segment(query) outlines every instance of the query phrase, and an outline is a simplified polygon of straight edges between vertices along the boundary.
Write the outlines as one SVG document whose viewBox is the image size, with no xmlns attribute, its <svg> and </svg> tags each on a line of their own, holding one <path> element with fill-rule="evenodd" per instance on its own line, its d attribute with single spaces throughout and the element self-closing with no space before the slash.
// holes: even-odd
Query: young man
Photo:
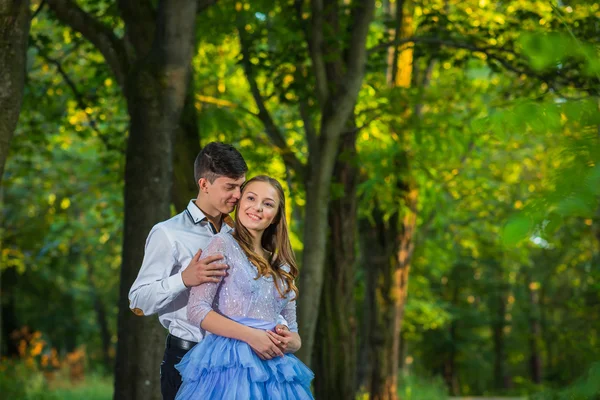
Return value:
<svg viewBox="0 0 600 400">
<path fill-rule="evenodd" d="M 206 145 L 196 158 L 194 166 L 195 179 L 199 189 L 198 197 L 190 201 L 185 211 L 154 226 L 149 234 L 146 243 L 144 259 L 138 275 L 129 292 L 130 307 L 137 316 L 158 314 L 160 323 L 169 331 L 163 360 L 160 366 L 162 399 L 174 399 L 181 382 L 180 374 L 174 367 L 193 346 L 203 338 L 200 328 L 191 324 L 187 318 L 187 305 L 190 288 L 208 282 L 219 282 L 226 273 L 227 265 L 222 263 L 222 256 L 213 256 L 200 260 L 202 250 L 214 235 L 221 231 L 230 231 L 233 222 L 229 216 L 239 199 L 247 170 L 247 166 L 241 154 L 230 145 L 214 142 Z M 283 354 L 275 344 L 272 350 L 279 355 Z M 278 326 L 278 332 L 283 328 Z"/>
</svg>

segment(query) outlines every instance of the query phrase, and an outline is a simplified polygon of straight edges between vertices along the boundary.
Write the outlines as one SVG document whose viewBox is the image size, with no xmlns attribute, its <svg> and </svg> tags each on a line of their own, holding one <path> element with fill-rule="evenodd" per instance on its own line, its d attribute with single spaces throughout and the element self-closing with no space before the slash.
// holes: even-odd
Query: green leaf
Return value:
<svg viewBox="0 0 600 400">
<path fill-rule="evenodd" d="M 511 217 L 508 221 L 504 227 L 502 234 L 502 241 L 505 246 L 510 247 L 514 246 L 520 242 L 528 237 L 532 230 L 533 224 L 531 218 L 522 213 L 520 213 Z"/>
</svg>

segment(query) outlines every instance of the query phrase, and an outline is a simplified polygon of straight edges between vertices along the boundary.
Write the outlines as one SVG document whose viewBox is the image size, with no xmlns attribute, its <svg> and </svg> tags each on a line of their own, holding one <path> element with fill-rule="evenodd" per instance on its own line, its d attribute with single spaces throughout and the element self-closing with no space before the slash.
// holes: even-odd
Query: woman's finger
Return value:
<svg viewBox="0 0 600 400">
<path fill-rule="evenodd" d="M 274 344 L 272 345 L 270 350 L 275 353 L 275 356 L 279 356 L 283 357 L 284 355 L 284 354 L 281 349 Z"/>
<path fill-rule="evenodd" d="M 271 337 L 279 341 L 280 342 L 286 342 L 288 339 L 275 333 L 271 331 L 267 331 L 267 332 L 269 335 Z"/>
<path fill-rule="evenodd" d="M 268 336 L 271 341 L 276 345 L 280 345 L 281 343 L 281 341 L 271 336 Z"/>
</svg>

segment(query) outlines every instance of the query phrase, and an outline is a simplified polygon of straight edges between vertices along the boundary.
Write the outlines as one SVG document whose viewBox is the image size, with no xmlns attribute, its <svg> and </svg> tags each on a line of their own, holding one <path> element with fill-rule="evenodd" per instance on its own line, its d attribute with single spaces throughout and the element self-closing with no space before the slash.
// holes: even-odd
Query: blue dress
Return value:
<svg viewBox="0 0 600 400">
<path fill-rule="evenodd" d="M 292 354 L 267 360 L 261 360 L 245 342 L 212 334 L 200 329 L 205 337 L 186 354 L 176 367 L 182 376 L 182 385 L 177 393 L 176 400 L 186 400 L 190 399 L 207 400 L 309 399 L 314 399 L 309 388 L 314 375 L 311 370 Z M 273 330 L 279 319 L 283 316 L 292 332 L 297 332 L 296 305 L 293 292 L 289 293 L 282 299 L 275 286 L 273 277 L 257 277 L 257 268 L 251 264 L 231 233 L 220 233 L 213 238 L 202 254 L 202 258 L 221 253 L 229 266 L 228 275 L 219 283 L 208 283 L 192 288 L 188 304 L 188 320 L 197 326 L 201 326 L 202 321 L 211 310 L 237 322 L 256 329 Z"/>
</svg>

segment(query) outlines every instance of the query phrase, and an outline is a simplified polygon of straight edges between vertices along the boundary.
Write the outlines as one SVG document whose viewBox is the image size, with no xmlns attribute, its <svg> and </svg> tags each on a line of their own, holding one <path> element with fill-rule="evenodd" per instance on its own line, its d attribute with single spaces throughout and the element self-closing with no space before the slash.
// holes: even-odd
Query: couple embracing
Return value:
<svg viewBox="0 0 600 400">
<path fill-rule="evenodd" d="M 168 330 L 164 357 L 160 369 L 162 399 L 313 399 L 309 388 L 314 373 L 293 355 L 301 346 L 296 317 L 298 290 L 295 284 L 298 270 L 290 243 L 286 217 L 284 192 L 279 182 L 267 176 L 258 176 L 246 181 L 247 166 L 241 154 L 230 145 L 214 142 L 205 146 L 195 159 L 194 174 L 199 192 L 183 212 L 153 227 L 147 239 L 143 263 L 129 294 L 130 308 L 138 315 L 158 314 L 160 323 Z M 235 223 L 228 215 L 235 210 Z"/>
</svg>

